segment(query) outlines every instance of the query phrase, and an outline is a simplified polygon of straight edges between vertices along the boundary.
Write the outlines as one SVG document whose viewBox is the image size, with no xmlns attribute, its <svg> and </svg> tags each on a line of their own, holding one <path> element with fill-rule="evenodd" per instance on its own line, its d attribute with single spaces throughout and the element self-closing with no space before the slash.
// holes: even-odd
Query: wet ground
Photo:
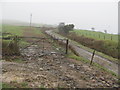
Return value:
<svg viewBox="0 0 120 90">
<path fill-rule="evenodd" d="M 26 83 L 28 88 L 32 87 L 32 88 L 36 87 L 39 88 L 43 87 L 48 88 L 60 88 L 58 87 L 65 88 L 84 88 L 91 87 L 89 88 L 96 87 L 118 87 L 117 82 L 117 78 L 106 72 L 98 69 L 98 68 L 93 67 L 79 61 L 65 57 L 63 52 L 58 52 L 59 50 L 59 48 L 54 48 L 52 44 L 47 41 L 44 42 L 44 47 L 43 46 L 42 41 L 40 41 L 31 45 L 26 48 L 21 50 L 21 52 L 23 60 L 21 63 L 5 61 L 5 60 L 2 61 L 3 65 L 2 64 L 3 68 L 2 67 L 3 72 L 2 76 L 3 82 L 8 83 L 16 87 L 21 87 L 20 84 L 24 82 L 25 83 Z M 43 48 L 44 48 L 44 52 L 43 49 Z"/>
</svg>

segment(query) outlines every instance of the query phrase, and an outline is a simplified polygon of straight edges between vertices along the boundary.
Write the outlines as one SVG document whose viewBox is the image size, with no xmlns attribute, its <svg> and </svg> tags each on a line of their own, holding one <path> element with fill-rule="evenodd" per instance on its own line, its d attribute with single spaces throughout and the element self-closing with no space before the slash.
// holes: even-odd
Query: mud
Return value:
<svg viewBox="0 0 120 90">
<path fill-rule="evenodd" d="M 117 78 L 106 72 L 100 70 L 94 67 L 88 65 L 79 61 L 65 57 L 63 53 L 56 50 L 59 48 L 53 48 L 52 44 L 47 41 L 45 41 L 44 48 L 44 52 L 43 49 L 42 42 L 40 41 L 29 46 L 21 51 L 22 56 L 20 57 L 24 58 L 22 62 L 23 63 L 11 62 L 8 61 L 4 60 L 3 59 L 2 64 L 3 68 L 2 69 L 3 73 L 1 79 L 2 77 L 3 82 L 8 83 L 16 87 L 17 87 L 21 88 L 20 84 L 24 82 L 25 84 L 26 82 L 28 86 L 26 87 L 33 88 L 39 88 L 43 87 L 48 88 L 80 88 L 105 87 L 118 87 L 117 82 Z"/>
</svg>

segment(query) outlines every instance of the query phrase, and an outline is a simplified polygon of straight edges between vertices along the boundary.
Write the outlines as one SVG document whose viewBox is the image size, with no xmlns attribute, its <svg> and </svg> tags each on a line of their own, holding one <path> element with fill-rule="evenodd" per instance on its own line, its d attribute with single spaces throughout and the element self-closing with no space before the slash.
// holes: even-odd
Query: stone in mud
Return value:
<svg viewBox="0 0 120 90">
<path fill-rule="evenodd" d="M 109 88 L 111 85 L 107 83 L 106 84 Z"/>
<path fill-rule="evenodd" d="M 54 84 L 53 82 L 53 87 L 57 87 L 58 85 L 58 83 L 56 81 Z"/>
<path fill-rule="evenodd" d="M 40 71 L 43 71 L 43 68 L 39 68 Z"/>
<path fill-rule="evenodd" d="M 2 73 L 4 73 L 8 71 L 4 69 L 3 70 L 2 68 Z"/>
<path fill-rule="evenodd" d="M 115 85 L 117 84 L 113 85 L 114 88 L 118 88 L 119 86 L 120 85 Z"/>
<path fill-rule="evenodd" d="M 86 72 L 82 71 L 79 73 L 83 74 Z"/>
<path fill-rule="evenodd" d="M 58 64 L 60 64 L 60 61 L 55 62 Z"/>
<path fill-rule="evenodd" d="M 59 50 L 59 48 L 56 48 L 56 50 Z"/>
<path fill-rule="evenodd" d="M 35 77 L 39 78 L 43 78 L 46 79 L 46 76 L 42 75 L 38 75 Z"/>
<path fill-rule="evenodd" d="M 61 56 L 61 59 L 65 58 L 65 56 Z"/>
<path fill-rule="evenodd" d="M 104 81 L 101 82 L 104 84 L 106 84 L 106 82 Z"/>
<path fill-rule="evenodd" d="M 40 54 L 39 57 L 43 57 L 44 55 L 45 54 Z"/>
<path fill-rule="evenodd" d="M 101 80 L 105 80 L 104 77 L 100 77 Z"/>
<path fill-rule="evenodd" d="M 93 79 L 92 82 L 95 83 L 97 81 Z"/>
<path fill-rule="evenodd" d="M 62 66 L 59 67 L 62 68 Z"/>
<path fill-rule="evenodd" d="M 56 52 L 51 52 L 51 54 L 56 54 Z"/>
<path fill-rule="evenodd" d="M 32 55 L 26 54 L 24 54 L 28 57 L 30 57 Z"/>
<path fill-rule="evenodd" d="M 75 67 L 74 64 L 70 64 L 69 66 L 73 68 Z"/>
<path fill-rule="evenodd" d="M 26 79 L 25 80 L 25 81 L 30 82 L 32 81 L 28 78 Z"/>
<path fill-rule="evenodd" d="M 38 60 L 42 61 L 43 59 L 42 58 L 38 58 Z"/>
<path fill-rule="evenodd" d="M 94 79 L 94 77 L 90 77 L 90 79 Z"/>
<path fill-rule="evenodd" d="M 31 56 L 30 58 L 29 56 L 28 60 L 32 60 Z"/>
<path fill-rule="evenodd" d="M 80 66 L 76 66 L 76 69 L 79 70 L 80 70 Z"/>
<path fill-rule="evenodd" d="M 67 84 L 67 86 L 71 86 L 71 84 Z"/>
</svg>

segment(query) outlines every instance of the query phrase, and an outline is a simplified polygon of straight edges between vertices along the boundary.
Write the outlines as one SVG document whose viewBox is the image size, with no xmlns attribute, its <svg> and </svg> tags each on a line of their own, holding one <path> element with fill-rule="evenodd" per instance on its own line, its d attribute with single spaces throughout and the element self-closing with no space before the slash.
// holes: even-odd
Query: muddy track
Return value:
<svg viewBox="0 0 120 90">
<path fill-rule="evenodd" d="M 94 58 L 93 62 L 94 61 L 96 63 L 97 63 L 111 71 L 117 74 L 118 74 L 118 64 L 114 63 L 109 60 L 102 57 L 98 55 L 95 55 Z M 78 46 L 73 42 L 69 40 L 69 47 L 79 56 L 81 56 L 89 60 L 91 60 L 92 54 L 93 53 L 86 51 L 88 50 L 85 50 Z M 48 30 L 50 31 L 46 31 L 46 35 L 47 34 L 53 37 L 54 38 L 65 39 L 62 37 L 57 35 L 56 33 L 52 32 L 52 30 Z M 63 41 L 63 43 L 66 43 L 66 41 Z"/>
<path fill-rule="evenodd" d="M 24 61 L 21 63 L 9 62 L 4 60 L 2 61 L 3 65 L 3 77 L 2 75 L 3 82 L 15 85 L 15 87 L 20 87 L 20 83 L 24 82 L 28 84 L 28 87 L 36 87 L 55 88 L 59 88 L 57 87 L 66 88 L 78 88 L 97 87 L 117 87 L 117 79 L 111 75 L 105 72 L 99 70 L 83 63 L 82 62 L 67 58 L 59 52 L 57 52 L 55 48 L 52 48 L 52 45 L 47 41 L 45 42 L 46 48 L 46 49 L 43 53 L 42 50 L 41 42 L 37 42 L 34 44 L 29 46 L 23 50 L 21 51 L 22 55 L 23 58 L 24 56 Z M 50 46 L 49 47 L 49 48 L 46 47 Z"/>
</svg>

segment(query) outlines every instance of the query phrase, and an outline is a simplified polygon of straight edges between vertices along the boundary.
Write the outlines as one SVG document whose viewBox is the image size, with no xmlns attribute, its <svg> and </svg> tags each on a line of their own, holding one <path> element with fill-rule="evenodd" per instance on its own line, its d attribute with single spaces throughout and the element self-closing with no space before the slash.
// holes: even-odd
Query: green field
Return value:
<svg viewBox="0 0 120 90">
<path fill-rule="evenodd" d="M 2 32 L 4 33 L 5 32 L 13 34 L 20 36 L 23 35 L 24 29 L 26 27 L 16 26 L 6 25 L 2 25 Z"/>
<path fill-rule="evenodd" d="M 31 28 L 27 26 L 20 26 L 6 25 L 2 25 L 2 36 L 0 37 L 11 37 L 15 38 L 15 36 L 23 36 L 27 37 L 28 35 L 28 37 L 31 36 L 29 37 L 34 36 L 42 36 L 42 32 L 41 32 L 40 28 L 31 27 Z M 31 43 L 25 40 L 27 39 L 23 39 L 19 38 L 19 40 L 17 41 L 19 41 L 17 45 L 16 45 L 14 40 L 7 40 L 3 39 L 2 42 L 3 47 L 2 48 L 4 54 L 14 53 L 19 52 L 17 50 L 18 48 L 16 47 L 24 48 L 25 47 L 29 45 Z M 15 47 L 17 48 L 15 50 L 11 49 L 12 48 L 7 46 L 9 45 L 12 45 L 12 47 Z M 20 46 L 17 46 L 18 45 Z"/>
<path fill-rule="evenodd" d="M 118 40 L 119 36 L 118 35 L 110 34 L 99 32 L 94 31 L 82 30 L 75 30 L 71 31 L 68 35 L 69 38 L 75 41 L 76 41 L 84 46 L 88 47 L 92 49 L 96 49 L 95 50 L 105 54 L 112 57 L 117 59 L 118 57 Z"/>
<path fill-rule="evenodd" d="M 26 26 L 20 26 L 6 25 L 2 25 L 2 33 L 6 32 L 9 33 L 19 36 L 25 36 L 23 35 L 24 33 L 25 32 L 29 32 L 30 27 Z M 36 28 L 32 27 L 32 33 L 35 34 L 42 34 L 39 28 Z"/>
<path fill-rule="evenodd" d="M 108 40 L 118 42 L 118 35 L 110 34 L 108 34 L 100 32 L 93 31 L 83 30 L 75 30 L 70 32 L 74 32 L 78 35 L 85 35 L 83 36 L 87 37 L 99 40 Z"/>
</svg>

